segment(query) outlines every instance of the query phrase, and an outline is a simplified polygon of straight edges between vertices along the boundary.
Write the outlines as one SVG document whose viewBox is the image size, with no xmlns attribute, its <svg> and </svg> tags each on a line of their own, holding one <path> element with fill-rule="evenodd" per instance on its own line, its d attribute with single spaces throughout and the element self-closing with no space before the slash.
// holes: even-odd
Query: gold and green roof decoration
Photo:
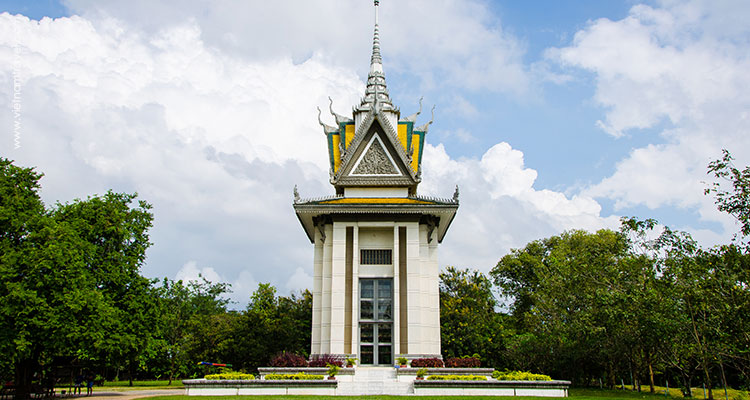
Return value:
<svg viewBox="0 0 750 400">
<path fill-rule="evenodd" d="M 388 93 L 381 57 L 376 3 L 376 16 L 372 55 L 365 94 L 359 105 L 355 106 L 351 118 L 337 114 L 333 109 L 333 100 L 328 107 L 336 122 L 335 126 L 325 125 L 318 114 L 319 122 L 323 127 L 326 137 L 329 156 L 331 183 L 338 189 L 349 186 L 402 186 L 411 187 L 413 193 L 421 179 L 421 165 L 426 133 L 432 120 L 420 126 L 414 125 L 421 112 L 421 98 L 419 112 L 402 119 L 398 108 L 393 105 Z"/>
</svg>

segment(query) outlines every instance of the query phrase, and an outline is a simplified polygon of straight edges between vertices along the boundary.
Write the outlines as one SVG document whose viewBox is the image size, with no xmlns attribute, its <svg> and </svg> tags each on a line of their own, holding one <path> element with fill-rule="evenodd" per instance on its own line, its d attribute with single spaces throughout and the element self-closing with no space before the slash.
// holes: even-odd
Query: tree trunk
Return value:
<svg viewBox="0 0 750 400">
<path fill-rule="evenodd" d="M 27 358 L 17 361 L 15 368 L 15 398 L 23 400 L 30 398 L 33 371 L 32 370 L 33 360 Z"/>
<path fill-rule="evenodd" d="M 707 363 L 703 362 L 704 366 L 703 365 L 705 383 L 707 387 L 708 393 L 708 400 L 713 400 L 712 385 L 712 384 L 708 368 L 707 367 Z"/>
<path fill-rule="evenodd" d="M 650 382 L 649 380 L 650 387 L 650 391 L 651 393 L 655 393 L 654 375 L 653 373 L 652 362 L 649 356 L 648 366 L 649 372 L 649 376 Z"/>
<path fill-rule="evenodd" d="M 175 366 L 174 356 L 170 356 L 170 369 L 168 386 L 171 385 L 173 378 L 174 374 L 174 370 Z"/>
<path fill-rule="evenodd" d="M 614 374 L 612 361 L 611 360 L 609 361 L 607 366 L 608 370 L 608 385 L 609 389 L 614 390 L 616 385 L 615 375 Z"/>
<path fill-rule="evenodd" d="M 129 385 L 131 388 L 133 385 L 133 361 L 131 360 L 128 364 Z"/>
<path fill-rule="evenodd" d="M 691 398 L 692 396 L 692 390 L 691 385 L 692 377 L 687 374 L 684 372 L 681 373 L 682 380 L 682 384 L 683 388 L 682 387 L 683 396 L 687 398 Z"/>
<path fill-rule="evenodd" d="M 725 398 L 728 398 L 727 388 L 727 384 L 724 370 L 723 365 L 723 361 L 722 363 L 721 358 L 719 364 L 720 367 L 722 382 L 724 388 Z"/>
</svg>

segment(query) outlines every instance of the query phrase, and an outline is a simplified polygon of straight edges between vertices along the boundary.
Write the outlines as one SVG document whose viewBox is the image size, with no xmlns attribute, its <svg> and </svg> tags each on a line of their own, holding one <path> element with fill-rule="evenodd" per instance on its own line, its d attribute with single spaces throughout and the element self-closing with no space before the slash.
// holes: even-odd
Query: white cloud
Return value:
<svg viewBox="0 0 750 400">
<path fill-rule="evenodd" d="M 579 229 L 594 230 L 602 228 L 615 228 L 619 226 L 618 217 L 600 217 L 601 206 L 590 197 L 582 195 L 568 197 L 561 193 L 544 189 L 539 191 L 533 187 L 538 172 L 524 166 L 523 153 L 502 142 L 488 149 L 480 159 L 470 158 L 452 159 L 446 152 L 442 144 L 434 146 L 427 143 L 423 160 L 424 177 L 419 189 L 420 193 L 445 197 L 453 191 L 453 185 L 458 184 L 460 191 L 460 208 L 441 249 L 440 264 L 476 268 L 486 272 L 497 263 L 500 257 L 512 248 L 522 247 L 530 241 L 557 234 L 566 229 Z"/>
<path fill-rule="evenodd" d="M 196 261 L 192 260 L 184 264 L 182 268 L 175 274 L 175 280 L 180 280 L 184 282 L 194 281 L 197 282 L 201 282 L 201 278 L 205 278 L 207 281 L 215 283 L 222 282 L 223 280 L 213 267 L 205 267 L 199 268 Z"/>
<path fill-rule="evenodd" d="M 295 61 L 305 60 L 315 53 L 321 53 L 326 60 L 365 73 L 367 65 L 362 62 L 368 59 L 372 37 L 373 10 L 371 4 L 325 0 L 313 2 L 274 2 L 215 0 L 188 0 L 156 3 L 146 0 L 133 0 L 126 3 L 112 0 L 67 0 L 67 4 L 75 12 L 96 20 L 105 16 L 114 16 L 132 25 L 151 33 L 193 20 L 201 29 L 201 39 L 211 48 L 255 60 L 271 60 L 290 56 Z M 407 73 L 419 80 L 425 88 L 465 88 L 510 92 L 516 94 L 525 93 L 530 83 L 522 59 L 524 47 L 516 38 L 506 32 L 485 2 L 474 0 L 443 0 L 437 1 L 412 0 L 380 3 L 381 40 L 386 68 Z"/>
<path fill-rule="evenodd" d="M 243 308 L 245 304 L 249 301 L 250 294 L 256 290 L 258 286 L 258 282 L 254 279 L 253 275 L 250 271 L 246 270 L 241 271 L 236 279 L 230 281 L 216 271 L 213 267 L 198 267 L 197 261 L 191 260 L 184 264 L 181 269 L 177 272 L 174 279 L 183 281 L 185 283 L 192 281 L 202 283 L 204 279 L 212 283 L 229 283 L 230 287 L 228 288 L 230 292 L 225 296 L 231 301 L 230 308 Z M 296 289 L 296 287 L 291 287 L 291 289 Z"/>
<path fill-rule="evenodd" d="M 227 282 L 244 281 L 242 271 L 252 269 L 258 280 L 270 281 L 284 290 L 285 279 L 300 266 L 308 268 L 311 250 L 304 247 L 285 251 L 282 246 L 294 237 L 303 247 L 305 239 L 291 212 L 291 188 L 297 183 L 303 193 L 329 193 L 324 138 L 316 121 L 315 106 L 327 104 L 326 94 L 352 104 L 364 86 L 352 71 L 322 64 L 316 56 L 298 65 L 287 59 L 262 62 L 247 62 L 204 46 L 198 26 L 189 23 L 146 36 L 113 19 L 96 24 L 80 17 L 35 21 L 0 13 L 0 107 L 0 126 L 11 126 L 10 104 L 13 73 L 13 48 L 22 48 L 23 125 L 20 149 L 9 155 L 22 165 L 34 165 L 45 174 L 42 194 L 48 203 L 114 190 L 136 192 L 154 205 L 155 223 L 146 274 L 172 276 L 187 259 L 214 266 Z M 12 143 L 13 138 L 5 135 L 2 141 Z M 13 30 L 20 32 L 16 41 Z"/>
<path fill-rule="evenodd" d="M 311 282 L 313 281 L 313 277 L 307 273 L 305 269 L 298 267 L 295 271 L 289 278 L 285 286 L 291 290 L 300 291 L 307 289 L 311 290 Z"/>
<path fill-rule="evenodd" d="M 661 129 L 661 143 L 633 149 L 627 157 L 619 162 L 614 174 L 584 191 L 587 196 L 612 198 L 618 210 L 643 204 L 652 209 L 665 206 L 697 209 L 702 219 L 721 222 L 728 231 L 722 235 L 725 240 L 735 229 L 729 218 L 716 212 L 712 200 L 703 195 L 704 181 L 711 181 L 705 172 L 709 161 L 720 157 L 722 148 L 729 149 L 743 166 L 750 161 L 750 122 L 747 111 L 750 107 L 750 60 L 747 50 L 750 39 L 750 29 L 745 22 L 750 16 L 750 5 L 746 2 L 665 1 L 658 7 L 635 5 L 627 17 L 618 21 L 599 19 L 577 33 L 571 46 L 548 51 L 548 57 L 564 66 L 581 68 L 592 72 L 596 79 L 595 100 L 606 109 L 605 118 L 598 122 L 599 127 L 612 136 L 647 134 L 636 131 L 647 128 Z"/>
</svg>

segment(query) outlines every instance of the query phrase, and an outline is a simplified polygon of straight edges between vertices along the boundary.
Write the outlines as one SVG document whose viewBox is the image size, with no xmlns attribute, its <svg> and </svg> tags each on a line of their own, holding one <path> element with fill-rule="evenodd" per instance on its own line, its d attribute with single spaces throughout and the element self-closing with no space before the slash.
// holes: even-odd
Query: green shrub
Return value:
<svg viewBox="0 0 750 400">
<path fill-rule="evenodd" d="M 225 373 L 212 374 L 206 375 L 204 378 L 208 380 L 251 380 L 255 379 L 254 375 L 238 372 L 223 372 Z"/>
<path fill-rule="evenodd" d="M 325 376 L 321 375 L 317 375 L 307 374 L 303 372 L 293 374 L 269 374 L 265 376 L 265 380 L 323 380 Z"/>
<path fill-rule="evenodd" d="M 530 381 L 550 381 L 553 379 L 547 375 L 537 374 L 521 371 L 512 371 L 506 370 L 504 371 L 494 371 L 492 375 L 493 378 L 499 380 L 507 380 Z"/>
<path fill-rule="evenodd" d="M 459 380 L 472 381 L 487 380 L 487 377 L 478 375 L 430 375 L 426 380 Z"/>
</svg>

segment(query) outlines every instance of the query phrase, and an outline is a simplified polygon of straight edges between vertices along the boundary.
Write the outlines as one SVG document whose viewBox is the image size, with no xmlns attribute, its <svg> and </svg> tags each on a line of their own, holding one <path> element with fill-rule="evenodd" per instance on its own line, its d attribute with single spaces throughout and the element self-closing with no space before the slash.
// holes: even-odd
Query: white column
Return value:
<svg viewBox="0 0 750 400">
<path fill-rule="evenodd" d="M 326 224 L 324 230 L 326 238 L 323 248 L 322 288 L 321 317 L 321 339 L 320 354 L 326 354 L 331 352 L 330 342 L 331 334 L 331 294 L 332 254 L 333 230 L 331 224 Z"/>
<path fill-rule="evenodd" d="M 392 309 L 393 325 L 393 330 L 392 339 L 393 343 L 392 348 L 394 356 L 401 354 L 400 345 L 400 301 L 399 260 L 399 226 L 395 224 L 393 236 L 394 237 L 392 254 L 393 280 L 392 286 L 393 288 L 393 305 Z"/>
<path fill-rule="evenodd" d="M 431 242 L 427 245 L 428 256 L 424 268 L 429 299 L 427 313 L 430 317 L 428 327 L 427 354 L 441 354 L 440 324 L 439 273 L 437 233 L 435 229 L 432 234 L 433 238 Z"/>
<path fill-rule="evenodd" d="M 333 222 L 332 249 L 331 294 L 331 322 L 330 345 L 330 353 L 335 354 L 344 354 L 345 309 L 344 305 L 345 297 L 346 246 L 346 227 L 343 223 L 337 222 Z"/>
<path fill-rule="evenodd" d="M 409 354 L 423 354 L 422 345 L 422 319 L 421 311 L 423 299 L 421 284 L 420 234 L 418 223 L 407 223 L 407 242 L 406 246 L 407 260 L 407 291 L 408 319 L 409 323 L 408 330 L 408 344 Z"/>
<path fill-rule="evenodd" d="M 359 277 L 358 273 L 359 269 L 359 239 L 358 235 L 359 231 L 359 226 L 355 223 L 353 230 L 353 249 L 352 272 L 352 336 L 351 340 L 352 346 L 352 352 L 357 356 L 355 357 L 360 358 L 359 349 L 359 318 L 360 314 L 359 307 L 359 296 L 358 292 L 359 286 Z"/>
<path fill-rule="evenodd" d="M 323 241 L 319 231 L 315 228 L 314 239 L 314 263 L 313 286 L 312 327 L 312 332 L 311 349 L 310 354 L 320 354 L 321 338 L 321 322 L 322 300 L 322 280 L 323 258 Z"/>
</svg>

